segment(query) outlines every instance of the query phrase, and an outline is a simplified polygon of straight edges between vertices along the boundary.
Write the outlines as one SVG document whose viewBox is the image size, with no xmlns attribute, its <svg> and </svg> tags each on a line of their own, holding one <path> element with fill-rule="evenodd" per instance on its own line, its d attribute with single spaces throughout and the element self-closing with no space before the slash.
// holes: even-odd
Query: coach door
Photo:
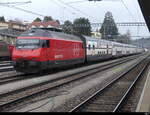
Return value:
<svg viewBox="0 0 150 115">
<path fill-rule="evenodd" d="M 113 45 L 109 43 L 108 46 L 108 54 L 111 55 L 113 54 Z"/>
</svg>

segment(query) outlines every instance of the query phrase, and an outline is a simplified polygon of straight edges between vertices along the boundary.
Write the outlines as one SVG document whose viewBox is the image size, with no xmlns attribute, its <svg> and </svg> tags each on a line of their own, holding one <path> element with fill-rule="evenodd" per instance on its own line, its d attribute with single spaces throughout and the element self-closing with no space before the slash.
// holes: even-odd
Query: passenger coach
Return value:
<svg viewBox="0 0 150 115">
<path fill-rule="evenodd" d="M 144 49 L 139 47 L 127 44 L 124 44 L 111 41 L 101 39 L 91 38 L 93 37 L 84 36 L 84 40 L 86 43 L 86 57 L 87 61 L 94 61 L 98 60 L 107 59 L 115 57 L 118 57 L 130 55 L 141 53 L 141 52 L 145 50 Z"/>
</svg>

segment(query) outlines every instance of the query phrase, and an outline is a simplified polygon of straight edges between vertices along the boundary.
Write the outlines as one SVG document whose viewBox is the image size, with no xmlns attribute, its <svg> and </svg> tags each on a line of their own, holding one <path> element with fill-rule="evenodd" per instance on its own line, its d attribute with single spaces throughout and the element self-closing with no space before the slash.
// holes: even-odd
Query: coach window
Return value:
<svg viewBox="0 0 150 115">
<path fill-rule="evenodd" d="M 91 45 L 89 43 L 88 47 L 89 51 L 91 49 Z"/>
<path fill-rule="evenodd" d="M 95 49 L 95 45 L 93 45 L 93 51 Z"/>
</svg>

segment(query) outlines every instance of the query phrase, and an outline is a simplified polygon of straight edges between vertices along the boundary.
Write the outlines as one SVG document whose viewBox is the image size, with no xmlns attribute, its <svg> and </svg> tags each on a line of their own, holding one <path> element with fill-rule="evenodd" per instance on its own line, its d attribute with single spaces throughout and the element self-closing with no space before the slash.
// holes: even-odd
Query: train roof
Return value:
<svg viewBox="0 0 150 115">
<path fill-rule="evenodd" d="M 84 36 L 86 40 L 95 41 L 97 41 L 110 44 L 118 46 L 122 46 L 127 47 L 137 48 L 139 46 L 137 46 L 130 44 L 121 43 L 107 40 L 101 39 L 97 39 L 92 37 L 86 36 Z"/>
<path fill-rule="evenodd" d="M 31 29 L 26 31 L 22 33 L 19 37 L 44 37 L 55 38 L 69 40 L 82 41 L 80 37 L 74 35 L 68 34 L 61 32 L 56 31 L 54 30 L 42 28 L 33 28 Z"/>
<path fill-rule="evenodd" d="M 94 41 L 98 41 L 107 43 L 111 43 L 111 41 L 106 40 L 102 39 L 98 39 L 88 36 L 82 36 L 87 40 Z"/>
</svg>

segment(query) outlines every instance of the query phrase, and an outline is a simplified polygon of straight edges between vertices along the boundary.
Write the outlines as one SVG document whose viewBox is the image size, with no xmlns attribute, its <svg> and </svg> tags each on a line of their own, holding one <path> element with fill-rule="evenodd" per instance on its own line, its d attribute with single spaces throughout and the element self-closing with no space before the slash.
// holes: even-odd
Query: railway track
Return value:
<svg viewBox="0 0 150 115">
<path fill-rule="evenodd" d="M 0 68 L 1 67 L 11 66 L 13 64 L 9 63 L 2 63 L 4 64 L 0 64 Z"/>
<path fill-rule="evenodd" d="M 13 66 L 6 66 L 4 67 L 0 67 L 0 72 L 14 71 L 12 70 L 14 70 Z"/>
<path fill-rule="evenodd" d="M 107 84 L 107 85 L 100 89 L 98 91 L 88 98 L 75 107 L 70 110 L 70 112 L 117 112 L 121 111 L 122 108 L 124 103 L 128 97 L 132 90 L 136 84 L 138 80 L 141 76 L 147 67 L 149 63 L 150 59 L 146 58 L 146 59 L 137 64 L 129 70 L 125 72 L 121 75 L 119 76 L 110 83 Z"/>
<path fill-rule="evenodd" d="M 14 69 L 12 65 L 12 61 L 1 61 L 0 64 L 0 72 L 13 71 Z"/>
<path fill-rule="evenodd" d="M 119 63 L 113 62 L 111 64 L 103 66 L 96 67 L 85 71 L 79 72 L 81 73 L 76 73 L 66 76 L 56 79 L 42 83 L 27 87 L 9 92 L 0 95 L 1 99 L 0 97 L 0 111 L 8 111 L 6 110 L 12 108 L 10 107 L 15 107 L 15 104 L 22 102 L 22 101 L 27 99 L 38 95 L 39 94 L 52 89 L 68 83 L 78 80 L 91 75 L 108 69 L 113 67 L 124 63 L 129 61 L 130 59 L 131 61 L 131 57 L 124 60 L 117 62 Z"/>
<path fill-rule="evenodd" d="M 0 64 L 12 63 L 12 61 L 0 61 Z"/>
<path fill-rule="evenodd" d="M 30 79 L 35 77 L 39 77 L 50 74 L 52 73 L 46 73 L 42 75 L 40 74 L 41 75 L 37 74 L 30 74 L 16 73 L 12 73 L 9 75 L 7 74 L 6 76 L 2 74 L 1 73 L 0 81 L 0 85 L 8 83 L 17 81 Z M 142 55 L 138 55 L 137 56 L 133 56 L 126 58 L 128 60 L 126 61 L 134 59 Z M 113 62 L 111 63 L 115 63 L 117 62 Z M 123 60 L 125 59 L 120 59 Z"/>
<path fill-rule="evenodd" d="M 25 77 L 26 75 L 27 74 L 17 73 L 14 75 L 12 75 L 7 77 L 3 76 L 5 77 L 0 77 L 0 85 L 6 84 L 11 82 L 15 82 L 21 80 L 28 79 L 30 79 Z M 31 78 L 32 78 L 32 77 L 31 76 Z"/>
</svg>

